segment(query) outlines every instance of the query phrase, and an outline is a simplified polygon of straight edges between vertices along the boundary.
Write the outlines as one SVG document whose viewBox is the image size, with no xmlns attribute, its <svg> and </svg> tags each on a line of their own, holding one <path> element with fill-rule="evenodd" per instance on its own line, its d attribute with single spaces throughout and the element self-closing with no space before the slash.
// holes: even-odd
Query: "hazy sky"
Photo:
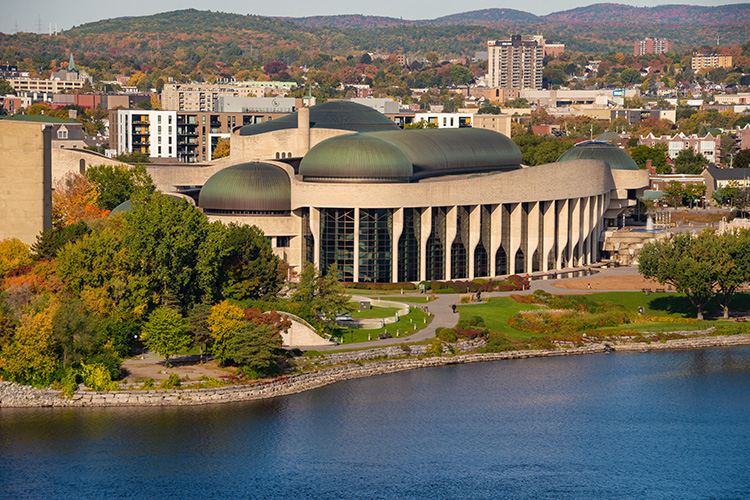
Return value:
<svg viewBox="0 0 750 500">
<path fill-rule="evenodd" d="M 246 0 L 222 0 L 215 2 L 184 0 L 134 0 L 101 2 L 94 0 L 70 0 L 66 1 L 52 0 L 4 0 L 0 13 L 0 32 L 11 33 L 18 31 L 37 32 L 47 33 L 51 22 L 53 31 L 56 23 L 58 29 L 68 29 L 74 26 L 103 19 L 127 16 L 139 16 L 187 8 L 208 9 L 232 13 L 298 17 L 316 15 L 349 14 L 377 15 L 410 19 L 429 19 L 465 11 L 489 8 L 512 8 L 542 15 L 557 11 L 598 3 L 596 0 L 539 0 L 530 4 L 508 0 L 477 0 L 464 4 L 446 0 L 379 0 L 354 7 L 349 3 L 333 0 L 319 0 L 315 2 L 308 0 L 287 0 L 283 2 L 254 2 Z M 711 6 L 738 3 L 742 1 L 722 0 L 696 0 L 668 2 L 656 0 L 621 0 L 617 2 L 637 6 L 654 6 L 666 3 L 678 3 Z"/>
</svg>

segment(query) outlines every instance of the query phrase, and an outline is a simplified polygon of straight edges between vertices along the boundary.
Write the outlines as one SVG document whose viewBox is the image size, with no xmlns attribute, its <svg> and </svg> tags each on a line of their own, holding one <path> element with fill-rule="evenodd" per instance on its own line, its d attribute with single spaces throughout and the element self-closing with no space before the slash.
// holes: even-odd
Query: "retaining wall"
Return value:
<svg viewBox="0 0 750 500">
<path fill-rule="evenodd" d="M 138 391 L 130 390 L 104 392 L 78 391 L 69 399 L 52 389 L 38 389 L 11 382 L 0 381 L 0 407 L 70 407 L 200 405 L 255 400 L 296 393 L 330 384 L 339 381 L 422 368 L 488 361 L 596 353 L 605 352 L 605 343 L 560 350 L 542 350 L 514 351 L 499 353 L 477 353 L 443 357 L 388 359 L 364 363 L 330 367 L 315 371 L 292 375 L 248 385 L 231 386 L 216 388 Z M 671 349 L 686 349 L 750 345 L 750 334 L 670 340 L 665 342 L 620 344 L 606 343 L 617 351 L 641 351 Z M 400 347 L 382 349 L 397 349 L 403 354 Z"/>
</svg>

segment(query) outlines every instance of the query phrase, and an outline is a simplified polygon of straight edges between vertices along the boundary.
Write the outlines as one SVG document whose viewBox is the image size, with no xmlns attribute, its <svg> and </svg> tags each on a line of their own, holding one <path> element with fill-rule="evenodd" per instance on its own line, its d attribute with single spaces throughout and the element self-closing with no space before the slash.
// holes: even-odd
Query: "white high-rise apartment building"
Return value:
<svg viewBox="0 0 750 500">
<path fill-rule="evenodd" d="M 542 80 L 544 49 L 544 42 L 540 42 L 539 37 L 512 35 L 510 39 L 488 41 L 488 87 L 498 87 L 506 89 L 542 89 Z"/>
</svg>

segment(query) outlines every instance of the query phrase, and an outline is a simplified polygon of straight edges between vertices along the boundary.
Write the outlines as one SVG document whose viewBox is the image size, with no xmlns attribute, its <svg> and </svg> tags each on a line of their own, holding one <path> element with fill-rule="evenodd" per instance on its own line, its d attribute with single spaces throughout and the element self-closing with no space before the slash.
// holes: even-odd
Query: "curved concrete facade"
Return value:
<svg viewBox="0 0 750 500">
<path fill-rule="evenodd" d="M 606 227 L 617 224 L 617 218 L 634 205 L 648 184 L 648 173 L 643 170 L 616 170 L 603 160 L 572 160 L 533 167 L 509 166 L 502 159 L 521 155 L 514 143 L 503 137 L 508 147 L 494 152 L 480 169 L 467 155 L 482 154 L 491 149 L 480 141 L 497 142 L 494 137 L 485 137 L 488 132 L 465 130 L 443 140 L 455 145 L 453 159 L 429 177 L 380 180 L 353 177 L 327 179 L 323 174 L 310 181 L 300 176 L 300 159 L 321 141 L 353 131 L 312 125 L 308 109 L 299 110 L 297 127 L 241 136 L 239 128 L 232 134 L 231 157 L 221 165 L 191 171 L 190 182 L 173 178 L 163 184 L 202 185 L 211 173 L 233 164 L 257 160 L 280 168 L 289 176 L 292 193 L 289 214 L 208 214 L 211 220 L 257 225 L 270 240 L 275 253 L 287 261 L 298 272 L 306 260 L 325 270 L 335 263 L 343 281 L 400 282 L 430 280 L 459 280 L 541 272 L 591 264 L 600 260 L 600 239 Z M 370 133 L 375 137 L 386 137 L 416 165 L 424 158 L 424 142 L 431 137 L 396 131 Z M 358 172 L 357 166 L 339 163 L 362 157 L 363 152 L 336 152 L 329 166 L 337 172 Z M 317 159 L 319 171 L 325 173 L 326 157 Z M 358 141 L 340 141 L 356 147 Z"/>
</svg>

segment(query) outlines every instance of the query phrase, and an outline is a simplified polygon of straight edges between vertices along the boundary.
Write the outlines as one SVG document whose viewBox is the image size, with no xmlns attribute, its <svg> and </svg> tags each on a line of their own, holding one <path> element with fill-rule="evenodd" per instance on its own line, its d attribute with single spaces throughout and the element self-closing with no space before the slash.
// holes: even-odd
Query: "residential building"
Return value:
<svg viewBox="0 0 750 500">
<path fill-rule="evenodd" d="M 247 81 L 245 82 L 232 82 L 215 84 L 193 83 L 182 84 L 178 83 L 170 83 L 165 85 L 161 94 L 162 108 L 175 111 L 217 111 L 219 97 L 264 97 L 269 93 L 275 96 L 284 96 L 297 86 L 295 82 L 279 82 L 271 81 L 263 82 Z"/>
<path fill-rule="evenodd" d="M 736 132 L 737 141 L 740 149 L 750 149 L 750 124 L 747 124 L 743 127 L 737 127 Z"/>
<path fill-rule="evenodd" d="M 175 111 L 137 110 L 127 110 L 119 109 L 110 111 L 110 148 L 119 153 L 141 152 L 148 155 L 152 158 L 177 158 L 177 115 Z"/>
<path fill-rule="evenodd" d="M 434 113 L 428 112 L 426 113 L 417 113 L 414 117 L 414 122 L 426 122 L 439 128 L 460 128 L 471 127 L 473 115 L 468 113 Z"/>
<path fill-rule="evenodd" d="M 518 35 L 512 35 L 510 39 L 488 41 L 489 60 L 488 65 L 488 87 L 494 87 L 520 89 L 541 89 L 544 51 L 543 43 L 533 37 Z"/>
<path fill-rule="evenodd" d="M 511 115 L 507 114 L 480 114 L 476 113 L 472 117 L 471 127 L 491 130 L 500 133 L 508 137 L 511 137 Z"/>
<path fill-rule="evenodd" d="M 691 67 L 695 72 L 703 69 L 718 68 L 731 68 L 733 59 L 731 55 L 726 55 L 714 53 L 697 53 L 691 57 Z"/>
<path fill-rule="evenodd" d="M 0 65 L 0 78 L 8 80 L 15 78 L 29 78 L 31 74 L 27 71 L 20 71 L 17 66 L 13 65 Z"/>
<path fill-rule="evenodd" d="M 638 141 L 639 145 L 645 145 L 652 147 L 657 144 L 666 144 L 669 158 L 674 160 L 682 150 L 692 148 L 696 154 L 702 154 L 711 164 L 720 165 L 720 158 L 721 136 L 709 134 L 700 137 L 695 134 L 688 136 L 682 133 L 671 136 L 666 135 L 657 137 L 650 133 L 646 136 L 640 136 Z"/>
<path fill-rule="evenodd" d="M 669 48 L 669 43 L 667 39 L 651 38 L 647 38 L 634 42 L 634 56 L 640 56 L 648 54 L 660 54 L 668 52 Z"/>
<path fill-rule="evenodd" d="M 750 188 L 750 171 L 745 168 L 718 168 L 714 166 L 710 166 L 704 170 L 702 174 L 705 179 L 706 189 L 706 199 L 710 199 L 714 192 L 718 189 L 726 187 L 735 187 L 743 189 Z"/>
<path fill-rule="evenodd" d="M 497 102 L 502 104 L 520 97 L 520 90 L 518 89 L 503 88 L 497 87 L 469 87 L 467 97 L 483 98 L 492 102 Z"/>
</svg>

